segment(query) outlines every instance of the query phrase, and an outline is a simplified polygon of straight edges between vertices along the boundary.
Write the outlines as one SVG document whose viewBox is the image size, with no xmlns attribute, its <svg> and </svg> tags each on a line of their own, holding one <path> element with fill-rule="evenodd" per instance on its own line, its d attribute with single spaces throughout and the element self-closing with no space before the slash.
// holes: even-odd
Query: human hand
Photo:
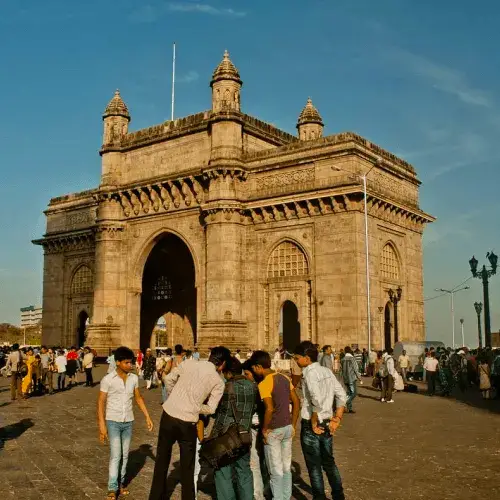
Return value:
<svg viewBox="0 0 500 500">
<path fill-rule="evenodd" d="M 108 440 L 108 434 L 107 429 L 105 425 L 100 425 L 99 428 L 99 438 L 101 443 L 105 444 Z"/>
<path fill-rule="evenodd" d="M 325 432 L 324 429 L 316 425 L 313 425 L 312 428 L 313 432 L 317 435 L 320 435 L 324 433 Z"/>
<path fill-rule="evenodd" d="M 148 417 L 146 421 L 146 424 L 149 432 L 153 431 L 154 425 L 151 419 L 151 418 Z"/>
<path fill-rule="evenodd" d="M 268 442 L 267 438 L 270 431 L 268 430 L 263 430 L 262 434 L 263 436 L 263 442 L 264 444 L 268 444 Z"/>
<path fill-rule="evenodd" d="M 295 427 L 292 426 L 292 439 L 294 438 L 296 434 L 296 430 Z"/>
<path fill-rule="evenodd" d="M 331 434 L 333 435 L 340 425 L 340 419 L 336 419 L 334 420 L 330 420 L 329 425 L 329 429 Z"/>
</svg>

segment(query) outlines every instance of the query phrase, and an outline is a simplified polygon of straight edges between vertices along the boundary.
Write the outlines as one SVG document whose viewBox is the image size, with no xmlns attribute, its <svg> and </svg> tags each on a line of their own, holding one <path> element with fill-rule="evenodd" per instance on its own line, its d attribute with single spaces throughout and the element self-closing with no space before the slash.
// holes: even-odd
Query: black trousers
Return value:
<svg viewBox="0 0 500 500">
<path fill-rule="evenodd" d="M 93 381 L 92 368 L 85 368 L 86 380 L 86 386 L 91 386 L 93 385 Z"/>
<path fill-rule="evenodd" d="M 178 442 L 180 450 L 180 466 L 182 493 L 182 500 L 195 500 L 194 479 L 195 457 L 197 436 L 195 423 L 187 422 L 174 418 L 163 411 L 160 423 L 157 452 L 152 484 L 150 493 L 149 500 L 163 500 L 167 498 L 167 474 L 171 459 L 173 443 Z"/>
<path fill-rule="evenodd" d="M 428 386 L 428 393 L 429 395 L 433 395 L 435 394 L 436 386 L 436 378 L 437 372 L 427 371 L 426 374 Z"/>
</svg>

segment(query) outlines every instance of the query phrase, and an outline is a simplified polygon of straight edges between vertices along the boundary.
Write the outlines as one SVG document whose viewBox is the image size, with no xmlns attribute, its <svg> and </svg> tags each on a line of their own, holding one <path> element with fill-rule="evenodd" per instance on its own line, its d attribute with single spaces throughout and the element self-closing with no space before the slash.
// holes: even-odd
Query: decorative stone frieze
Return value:
<svg viewBox="0 0 500 500">
<path fill-rule="evenodd" d="M 47 236 L 41 239 L 33 240 L 34 244 L 43 246 L 45 254 L 60 253 L 91 249 L 94 245 L 95 238 L 92 230 L 86 230 L 82 231 L 67 233 L 56 235 Z"/>
</svg>

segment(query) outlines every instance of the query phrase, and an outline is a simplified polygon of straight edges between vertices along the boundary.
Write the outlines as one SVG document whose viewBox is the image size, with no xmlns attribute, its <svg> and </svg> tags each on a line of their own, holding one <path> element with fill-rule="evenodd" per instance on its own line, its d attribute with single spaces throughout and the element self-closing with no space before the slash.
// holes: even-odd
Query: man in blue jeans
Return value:
<svg viewBox="0 0 500 500">
<path fill-rule="evenodd" d="M 262 351 L 255 351 L 249 360 L 249 364 L 257 380 L 259 380 L 258 389 L 265 408 L 262 425 L 262 432 L 264 443 L 264 452 L 270 476 L 270 484 L 274 500 L 290 500 L 292 493 L 292 476 L 291 472 L 292 452 L 292 441 L 295 434 L 295 430 L 299 415 L 300 403 L 291 382 L 288 377 L 271 369 L 271 359 L 269 353 Z M 292 407 L 292 414 L 290 414 L 290 403 Z"/>
<path fill-rule="evenodd" d="M 346 407 L 348 413 L 356 413 L 352 405 L 353 401 L 357 394 L 357 382 L 361 380 L 361 376 L 358 363 L 349 346 L 346 346 L 344 350 L 345 355 L 341 362 L 341 371 L 344 383 L 346 387 L 347 398 Z"/>
<path fill-rule="evenodd" d="M 295 350 L 294 359 L 303 370 L 302 388 L 303 392 L 303 403 L 301 413 L 301 446 L 310 478 L 314 500 L 322 500 L 326 498 L 323 474 L 324 470 L 330 484 L 333 500 L 345 500 L 341 477 L 335 462 L 333 451 L 333 434 L 339 426 L 342 418 L 346 401 L 346 393 L 329 368 L 321 367 L 318 362 L 318 351 L 310 342 L 306 341 L 299 344 Z M 333 413 L 333 407 L 335 401 L 335 417 Z"/>
<path fill-rule="evenodd" d="M 139 390 L 138 376 L 132 372 L 134 356 L 133 351 L 126 347 L 120 347 L 115 351 L 114 358 L 116 365 L 116 370 L 106 375 L 101 381 L 98 403 L 98 416 L 100 440 L 104 443 L 109 439 L 110 449 L 108 492 L 107 498 L 116 500 L 118 490 L 120 495 L 129 495 L 126 486 L 126 470 L 134 420 L 133 409 L 133 402 L 134 398 L 146 419 L 148 430 L 153 431 L 153 424 Z M 119 466 L 121 460 L 122 462 L 121 472 L 119 478 Z"/>
</svg>

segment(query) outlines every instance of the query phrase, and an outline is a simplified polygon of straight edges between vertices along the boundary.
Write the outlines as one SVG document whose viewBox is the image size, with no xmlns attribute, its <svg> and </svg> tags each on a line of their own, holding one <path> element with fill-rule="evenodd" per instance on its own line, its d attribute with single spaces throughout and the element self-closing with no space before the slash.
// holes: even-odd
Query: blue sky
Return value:
<svg viewBox="0 0 500 500">
<path fill-rule="evenodd" d="M 500 154 L 496 146 L 500 135 L 500 61 L 498 57 L 500 4 L 493 0 L 473 4 L 464 0 L 309 0 L 207 0 L 170 2 L 157 0 L 87 0 L 81 3 L 64 0 L 0 0 L 0 39 L 2 70 L 0 81 L 0 206 L 2 237 L 0 248 L 0 321 L 19 322 L 19 307 L 41 302 L 42 250 L 29 242 L 44 233 L 43 211 L 50 197 L 97 186 L 100 173 L 99 149 L 102 132 L 101 113 L 118 86 L 132 113 L 132 130 L 167 120 L 170 110 L 171 42 L 177 41 L 178 73 L 176 116 L 182 116 L 210 108 L 210 75 L 227 47 L 244 80 L 243 110 L 295 134 L 296 118 L 310 95 L 324 118 L 327 135 L 351 129 L 413 163 L 422 181 L 421 207 L 439 220 L 427 229 L 425 240 L 425 297 L 435 297 L 435 287 L 451 288 L 469 277 L 468 260 L 474 252 L 481 263 L 487 250 L 500 251 L 499 208 Z M 429 338 L 451 341 L 449 307 L 446 296 L 425 302 Z M 456 297 L 457 319 L 464 316 L 468 341 L 476 339 L 474 300 L 482 300 L 479 280 L 469 280 L 470 289 Z M 491 281 L 492 325 L 497 331 L 500 327 L 500 275 Z"/>
</svg>

